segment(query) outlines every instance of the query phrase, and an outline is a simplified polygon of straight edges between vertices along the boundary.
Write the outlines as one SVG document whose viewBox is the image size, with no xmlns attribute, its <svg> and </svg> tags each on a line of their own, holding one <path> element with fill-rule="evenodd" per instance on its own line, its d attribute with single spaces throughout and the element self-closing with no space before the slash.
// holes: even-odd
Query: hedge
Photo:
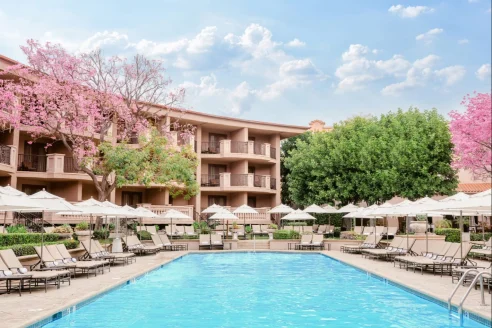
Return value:
<svg viewBox="0 0 492 328">
<path fill-rule="evenodd" d="M 299 232 L 292 230 L 278 230 L 273 233 L 273 238 L 276 239 L 299 239 L 300 237 L 300 236 Z"/>
<path fill-rule="evenodd" d="M 40 243 L 32 243 L 30 244 L 26 244 L 7 246 L 0 247 L 0 250 L 5 249 L 12 249 L 16 255 L 16 256 L 35 255 L 36 253 L 34 247 L 35 246 L 39 246 L 42 244 Z M 79 246 L 79 242 L 75 240 L 62 240 L 64 241 L 52 242 L 45 242 L 44 245 L 63 244 L 65 245 L 67 249 L 74 249 L 78 247 Z"/>
<path fill-rule="evenodd" d="M 445 241 L 450 242 L 460 242 L 460 229 L 452 228 L 444 228 L 442 229 L 435 229 L 436 236 L 437 235 L 444 235 L 446 236 Z M 484 236 L 485 236 L 485 241 L 486 241 L 492 237 L 492 233 L 485 233 L 483 236 L 482 233 L 471 233 L 470 236 L 470 240 L 473 241 L 482 241 Z"/>
<path fill-rule="evenodd" d="M 16 245 L 23 244 L 28 244 L 41 243 L 41 233 L 13 233 L 11 234 L 0 234 L 0 247 Z M 54 242 L 59 241 L 62 237 L 57 234 L 43 234 L 44 242 Z"/>
<path fill-rule="evenodd" d="M 138 235 L 140 240 L 151 240 L 152 238 L 151 239 L 151 234 L 149 232 L 145 231 L 140 231 L 136 233 L 138 234 L 136 235 Z"/>
<path fill-rule="evenodd" d="M 289 226 L 307 226 L 307 222 L 293 222 L 285 223 L 284 221 L 284 225 Z"/>
</svg>

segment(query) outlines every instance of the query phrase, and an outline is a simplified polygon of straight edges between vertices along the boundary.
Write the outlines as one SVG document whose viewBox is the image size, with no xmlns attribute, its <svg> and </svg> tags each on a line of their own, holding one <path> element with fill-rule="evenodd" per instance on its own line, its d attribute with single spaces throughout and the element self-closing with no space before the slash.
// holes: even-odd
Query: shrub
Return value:
<svg viewBox="0 0 492 328">
<path fill-rule="evenodd" d="M 316 214 L 316 218 L 317 218 L 316 222 L 321 225 L 324 224 L 328 224 L 332 225 L 336 227 L 340 227 L 342 226 L 343 218 L 342 218 L 344 214 L 332 213 L 334 214 Z"/>
<path fill-rule="evenodd" d="M 452 221 L 445 219 L 439 221 L 435 224 L 435 228 L 441 229 L 445 229 L 452 228 Z"/>
<path fill-rule="evenodd" d="M 93 233 L 93 238 L 96 239 L 100 240 L 103 239 L 107 239 L 109 236 L 109 231 L 103 228 L 103 229 L 94 230 Z"/>
<path fill-rule="evenodd" d="M 10 234 L 0 234 L 0 247 L 7 246 L 5 247 L 20 244 L 24 244 L 41 243 L 42 238 L 40 233 L 14 233 Z M 44 242 L 55 242 L 60 240 L 62 238 L 56 234 L 43 234 Z"/>
<path fill-rule="evenodd" d="M 149 232 L 145 231 L 140 231 L 136 233 L 138 234 L 136 235 L 138 235 L 140 240 L 151 240 L 151 234 Z"/>
<path fill-rule="evenodd" d="M 482 235 L 482 233 L 471 233 L 470 239 L 472 240 L 470 241 L 480 241 L 484 240 L 487 241 L 492 237 L 492 233 L 486 233 Z"/>
<path fill-rule="evenodd" d="M 450 242 L 460 242 L 460 231 L 459 229 L 449 228 L 444 228 L 440 229 L 435 229 L 436 236 L 437 235 L 444 235 L 446 236 L 445 241 Z"/>
<path fill-rule="evenodd" d="M 278 230 L 273 233 L 273 238 L 276 239 L 299 239 L 300 237 L 300 233 L 293 230 Z"/>
<path fill-rule="evenodd" d="M 334 230 L 334 237 L 336 238 L 340 238 L 341 228 L 339 227 L 335 227 Z"/>
<path fill-rule="evenodd" d="M 270 224 L 268 228 L 271 229 L 278 229 L 278 226 L 275 224 Z"/>
<path fill-rule="evenodd" d="M 109 229 L 110 231 L 114 231 L 116 226 L 115 225 L 114 223 L 110 223 L 109 225 Z"/>
<path fill-rule="evenodd" d="M 155 225 L 155 228 L 157 232 L 161 229 L 160 228 L 159 225 Z"/>
<path fill-rule="evenodd" d="M 78 231 L 84 231 L 89 230 L 89 224 L 85 221 L 81 221 L 83 222 L 78 223 L 75 228 Z"/>
<path fill-rule="evenodd" d="M 16 225 L 12 225 L 6 228 L 7 232 L 10 233 L 27 233 L 27 230 L 25 226 L 23 225 L 18 224 Z"/>
<path fill-rule="evenodd" d="M 29 244 L 24 244 L 0 247 L 0 251 L 2 249 L 12 249 L 16 255 L 16 256 L 35 255 L 36 253 L 34 247 L 35 246 L 39 246 L 42 244 L 40 243 L 31 243 Z M 64 241 L 52 242 L 45 242 L 44 245 L 63 244 L 65 245 L 67 249 L 74 249 L 78 247 L 79 246 L 79 242 L 74 240 L 62 240 Z"/>
<path fill-rule="evenodd" d="M 245 226 L 245 233 L 251 233 L 252 231 L 252 227 L 250 226 Z"/>
<path fill-rule="evenodd" d="M 284 225 L 295 226 L 307 226 L 307 223 L 305 222 L 293 222 L 291 223 L 286 224 Z"/>
<path fill-rule="evenodd" d="M 53 233 L 71 233 L 73 232 L 71 226 L 67 224 L 63 224 L 65 225 L 58 226 L 53 229 Z"/>
</svg>

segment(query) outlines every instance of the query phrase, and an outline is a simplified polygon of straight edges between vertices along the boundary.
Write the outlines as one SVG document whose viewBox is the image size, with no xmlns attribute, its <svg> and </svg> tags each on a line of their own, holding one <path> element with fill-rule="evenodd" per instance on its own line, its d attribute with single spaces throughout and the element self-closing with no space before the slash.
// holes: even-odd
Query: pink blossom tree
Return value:
<svg viewBox="0 0 492 328">
<path fill-rule="evenodd" d="M 100 200 L 106 200 L 117 185 L 117 181 L 126 181 L 115 176 L 115 170 L 104 157 L 101 146 L 108 143 L 116 147 L 116 141 L 123 143 L 151 128 L 159 116 L 165 115 L 168 108 L 176 108 L 184 98 L 184 89 L 168 90 L 171 80 L 165 77 L 165 70 L 160 61 L 148 59 L 138 54 L 131 59 L 122 59 L 117 57 L 105 58 L 100 50 L 76 55 L 70 54 L 60 45 L 48 43 L 44 45 L 29 39 L 26 46 L 21 46 L 29 65 L 14 65 L 0 72 L 0 109 L 0 122 L 16 128 L 22 128 L 29 131 L 33 140 L 42 138 L 51 140 L 45 144 L 48 148 L 56 142 L 61 142 L 72 155 L 77 169 L 86 173 L 91 177 L 98 192 Z M 159 125 L 162 133 L 169 131 L 170 127 Z M 139 180 L 132 179 L 133 184 Z"/>
<path fill-rule="evenodd" d="M 454 111 L 450 113 L 451 118 L 450 127 L 452 135 L 452 141 L 455 146 L 454 151 L 455 155 L 454 166 L 457 168 L 471 170 L 475 176 L 482 178 L 487 178 L 492 176 L 492 126 L 491 113 L 492 109 L 491 100 L 491 94 L 477 93 L 472 96 L 469 95 L 465 96 L 461 104 L 466 107 L 466 113 L 461 113 Z"/>
</svg>

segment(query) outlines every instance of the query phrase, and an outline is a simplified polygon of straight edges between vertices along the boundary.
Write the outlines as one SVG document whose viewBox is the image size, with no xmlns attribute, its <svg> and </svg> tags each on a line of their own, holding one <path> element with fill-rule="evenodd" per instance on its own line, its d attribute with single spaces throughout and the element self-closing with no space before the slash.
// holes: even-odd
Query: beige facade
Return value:
<svg viewBox="0 0 492 328">
<path fill-rule="evenodd" d="M 183 197 L 172 198 L 166 188 L 159 186 L 148 188 L 141 186 L 129 186 L 116 189 L 111 196 L 110 200 L 120 205 L 152 204 L 157 211 L 175 207 L 193 216 L 212 203 L 216 203 L 233 208 L 245 204 L 257 208 L 262 213 L 262 218 L 267 219 L 266 210 L 280 203 L 280 140 L 305 132 L 309 127 L 275 124 L 206 114 L 192 111 L 163 111 L 159 106 L 155 106 L 155 111 L 163 113 L 158 124 L 169 126 L 176 122 L 182 125 L 187 124 L 194 126 L 194 136 L 189 140 L 180 140 L 177 132 L 171 132 L 171 142 L 177 147 L 189 143 L 198 155 L 199 163 L 196 174 L 200 187 L 199 194 L 186 201 Z M 4 129 L 0 134 L 0 185 L 9 185 L 30 194 L 44 188 L 52 193 L 74 202 L 98 196 L 90 177 L 86 174 L 75 170 L 72 157 L 61 143 L 56 143 L 45 150 L 46 140 L 37 140 L 33 143 L 26 127 L 19 129 Z M 0 69 L 16 63 L 10 59 L 0 56 Z"/>
</svg>

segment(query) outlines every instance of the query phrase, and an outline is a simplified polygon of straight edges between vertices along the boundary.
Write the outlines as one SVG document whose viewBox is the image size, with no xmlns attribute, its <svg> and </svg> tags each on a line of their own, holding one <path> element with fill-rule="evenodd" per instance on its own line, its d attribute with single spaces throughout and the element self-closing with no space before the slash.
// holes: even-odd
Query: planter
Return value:
<svg viewBox="0 0 492 328">
<path fill-rule="evenodd" d="M 277 230 L 275 229 L 269 229 L 265 230 L 267 231 L 269 236 L 269 240 L 273 240 L 273 233 Z"/>
<path fill-rule="evenodd" d="M 425 221 L 411 221 L 409 225 L 411 231 L 417 234 L 423 234 L 427 231 L 428 223 Z"/>
<path fill-rule="evenodd" d="M 77 236 L 79 241 L 89 241 L 91 238 L 91 232 L 89 231 L 76 231 L 75 233 Z"/>
<path fill-rule="evenodd" d="M 240 229 L 231 229 L 231 230 L 233 233 L 233 238 L 231 239 L 235 240 L 238 240 L 238 231 L 239 233 Z"/>
</svg>

